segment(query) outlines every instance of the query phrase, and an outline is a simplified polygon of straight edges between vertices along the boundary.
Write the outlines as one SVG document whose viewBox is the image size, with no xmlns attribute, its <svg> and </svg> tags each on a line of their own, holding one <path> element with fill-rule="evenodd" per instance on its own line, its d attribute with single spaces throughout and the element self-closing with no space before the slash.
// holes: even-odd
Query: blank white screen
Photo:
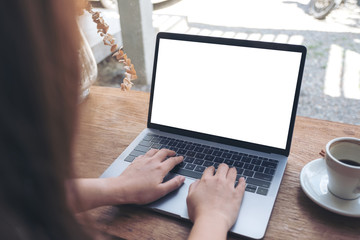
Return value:
<svg viewBox="0 0 360 240">
<path fill-rule="evenodd" d="M 152 123 L 249 142 L 282 149 L 286 148 L 289 127 L 300 63 L 302 53 L 294 52 L 204 43 L 164 39 L 160 39 L 151 118 Z"/>
</svg>

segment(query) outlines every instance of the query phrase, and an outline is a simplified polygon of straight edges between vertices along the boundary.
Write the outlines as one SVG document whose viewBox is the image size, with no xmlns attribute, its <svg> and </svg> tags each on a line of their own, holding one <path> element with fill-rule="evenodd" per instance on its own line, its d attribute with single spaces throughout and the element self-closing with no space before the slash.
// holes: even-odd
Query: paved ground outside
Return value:
<svg viewBox="0 0 360 240">
<path fill-rule="evenodd" d="M 237 0 L 170 0 L 162 6 L 157 6 L 153 13 L 153 24 L 157 31 L 164 31 L 257 40 L 299 44 L 305 45 L 308 50 L 298 110 L 298 115 L 360 125 L 360 8 L 357 4 L 357 0 L 349 0 L 336 9 L 324 20 L 318 20 L 309 15 L 307 8 L 308 0 L 289 1 L 279 0 L 249 0 L 245 1 Z M 148 90 L 150 86 L 135 86 L 135 89 Z"/>
</svg>

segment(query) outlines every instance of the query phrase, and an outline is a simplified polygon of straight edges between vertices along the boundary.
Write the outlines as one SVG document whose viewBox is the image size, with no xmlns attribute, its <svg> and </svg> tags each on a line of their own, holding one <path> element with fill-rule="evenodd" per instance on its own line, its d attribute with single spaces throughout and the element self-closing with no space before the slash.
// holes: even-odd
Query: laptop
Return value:
<svg viewBox="0 0 360 240">
<path fill-rule="evenodd" d="M 187 176 L 184 184 L 177 190 L 147 206 L 153 210 L 188 220 L 186 201 L 189 186 L 202 175 L 205 168 L 212 165 L 216 167 L 223 162 L 238 170 L 238 178 L 245 177 L 247 184 L 246 189 L 237 221 L 231 229 L 232 233 L 255 239 L 259 239 L 264 237 L 286 166 L 290 149 L 306 54 L 305 46 L 214 37 L 169 33 L 158 33 L 156 40 L 154 63 L 147 126 L 101 176 L 102 178 L 117 176 L 138 156 L 143 154 L 152 148 L 167 148 L 173 150 L 184 157 L 184 161 L 173 169 L 166 178 L 181 174 Z"/>
</svg>

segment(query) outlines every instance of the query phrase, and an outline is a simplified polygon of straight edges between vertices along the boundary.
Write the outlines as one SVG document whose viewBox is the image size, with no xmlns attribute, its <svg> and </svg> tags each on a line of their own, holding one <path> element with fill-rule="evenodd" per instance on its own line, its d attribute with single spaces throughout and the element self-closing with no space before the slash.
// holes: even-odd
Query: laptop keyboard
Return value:
<svg viewBox="0 0 360 240">
<path fill-rule="evenodd" d="M 217 168 L 220 163 L 225 163 L 231 167 L 235 167 L 237 171 L 236 185 L 240 177 L 244 177 L 246 180 L 246 191 L 262 195 L 267 195 L 268 191 L 276 169 L 278 162 L 277 160 L 247 154 L 209 146 L 200 144 L 152 134 L 148 134 L 130 154 L 124 161 L 132 162 L 137 156 L 143 155 L 152 148 L 156 149 L 160 149 L 164 148 L 173 150 L 180 156 L 184 156 L 184 161 L 175 167 L 171 172 L 194 178 L 200 179 L 205 169 L 210 166 Z"/>
</svg>

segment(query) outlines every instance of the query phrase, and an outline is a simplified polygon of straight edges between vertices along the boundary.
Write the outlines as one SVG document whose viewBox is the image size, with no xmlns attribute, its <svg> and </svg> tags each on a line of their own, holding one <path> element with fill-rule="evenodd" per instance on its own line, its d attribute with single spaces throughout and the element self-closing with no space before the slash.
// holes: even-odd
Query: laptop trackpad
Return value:
<svg viewBox="0 0 360 240">
<path fill-rule="evenodd" d="M 148 207 L 153 209 L 156 211 L 164 212 L 166 214 L 182 218 L 188 218 L 187 208 L 186 201 L 187 196 L 189 187 L 195 180 L 190 179 L 186 178 L 184 183 L 181 187 L 165 196 L 158 200 L 148 205 Z M 176 176 L 176 174 L 170 173 L 164 178 L 164 182 L 165 182 Z"/>
</svg>

